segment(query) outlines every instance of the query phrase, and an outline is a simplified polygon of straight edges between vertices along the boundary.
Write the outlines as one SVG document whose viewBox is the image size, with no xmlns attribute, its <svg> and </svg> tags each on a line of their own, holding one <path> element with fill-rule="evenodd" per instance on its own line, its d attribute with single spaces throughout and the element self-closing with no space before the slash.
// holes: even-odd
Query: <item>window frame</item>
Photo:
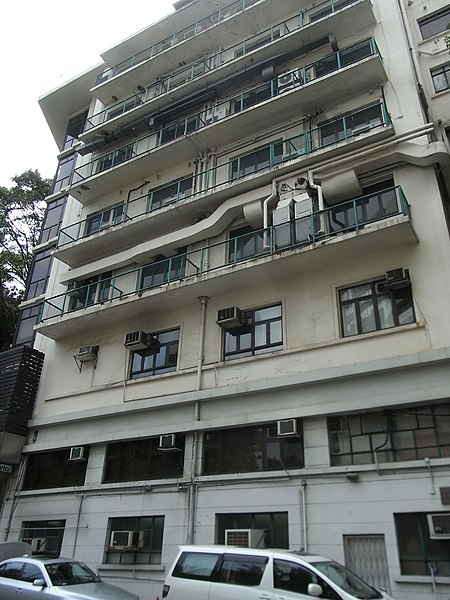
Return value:
<svg viewBox="0 0 450 600">
<path fill-rule="evenodd" d="M 439 94 L 446 91 L 450 89 L 450 62 L 431 69 L 430 74 L 432 81 L 435 93 Z M 438 89 L 437 81 L 441 80 L 441 79 L 445 80 L 446 86 Z"/>
<path fill-rule="evenodd" d="M 156 352 L 155 349 L 131 350 L 130 357 L 129 378 L 134 380 L 177 371 L 178 367 L 180 344 L 180 337 L 181 331 L 179 327 L 149 334 L 158 341 L 159 347 Z M 174 333 L 178 334 L 176 338 L 172 337 Z M 176 345 L 176 355 L 174 359 L 175 350 Z M 138 368 L 138 362 L 140 362 L 140 368 Z M 163 362 L 160 358 L 164 358 Z"/>
<path fill-rule="evenodd" d="M 387 330 L 414 323 L 416 320 L 414 302 L 411 283 L 399 289 L 388 290 L 383 286 L 385 279 L 380 278 L 343 287 L 337 288 L 337 301 L 339 312 L 340 334 L 341 338 L 348 338 L 375 332 Z M 364 310 L 368 310 L 370 301 L 370 315 L 372 323 L 367 326 L 362 316 Z M 363 292 L 363 288 L 367 288 L 368 292 L 354 297 L 355 291 L 360 288 Z M 399 307 L 402 301 L 407 303 L 406 310 L 399 311 Z M 386 312 L 387 307 L 386 300 L 390 302 L 390 312 Z M 353 296 L 343 300 L 345 292 Z M 346 311 L 346 307 L 352 308 L 352 313 Z M 344 312 L 348 312 L 347 317 Z M 390 318 L 389 322 L 386 315 Z"/>
<path fill-rule="evenodd" d="M 162 561 L 162 553 L 165 519 L 165 515 L 141 515 L 140 516 L 110 517 L 108 520 L 105 548 L 104 563 L 109 564 L 160 565 Z M 137 533 L 139 542 L 137 547 L 130 546 L 121 549 L 115 548 L 111 544 L 113 532 L 121 532 Z M 150 528 L 147 522 L 151 522 Z"/>
<path fill-rule="evenodd" d="M 223 361 L 260 355 L 270 352 L 284 349 L 283 312 L 282 302 L 243 311 L 244 324 L 240 327 L 231 329 L 224 329 L 223 338 Z M 257 314 L 269 310 L 279 308 L 279 315 L 272 316 L 265 318 L 257 319 Z M 260 335 L 259 328 L 265 329 L 265 343 L 261 344 L 257 344 L 256 339 Z M 279 341 L 269 341 L 276 336 L 277 332 L 271 326 L 279 322 Z M 242 345 L 246 342 L 247 346 Z"/>
<path fill-rule="evenodd" d="M 60 556 L 65 531 L 66 519 L 52 519 L 50 520 L 23 521 L 21 525 L 20 540 L 33 546 L 33 540 L 51 537 L 56 545 L 52 549 L 48 549 L 46 544 L 37 548 L 32 550 L 32 556 L 48 556 L 56 558 Z"/>
<path fill-rule="evenodd" d="M 418 26 L 423 40 L 431 39 L 435 36 L 445 32 L 447 27 L 447 25 L 450 21 L 450 6 L 446 6 L 430 15 L 418 20 Z M 445 27 L 443 29 L 439 29 L 441 21 L 446 21 Z"/>
<path fill-rule="evenodd" d="M 85 452 L 83 460 L 77 461 L 69 461 L 70 448 L 49 451 L 29 454 L 25 474 L 23 486 L 23 490 L 34 490 L 83 486 L 85 482 L 88 461 L 89 447 L 85 445 Z"/>
<path fill-rule="evenodd" d="M 134 481 L 145 481 L 180 478 L 183 474 L 183 465 L 185 437 L 178 434 L 177 439 L 178 449 L 170 452 L 158 450 L 160 438 L 156 437 L 116 442 L 111 442 L 107 445 L 102 476 L 102 484 L 119 483 Z"/>
<path fill-rule="evenodd" d="M 276 423 L 269 423 L 248 427 L 241 427 L 212 430 L 205 433 L 203 441 L 202 475 L 219 475 L 224 474 L 275 471 L 290 469 L 303 469 L 305 464 L 302 425 L 300 418 L 297 422 L 298 435 L 294 436 L 278 436 Z M 240 464 L 236 460 L 237 446 L 242 449 Z"/>
</svg>

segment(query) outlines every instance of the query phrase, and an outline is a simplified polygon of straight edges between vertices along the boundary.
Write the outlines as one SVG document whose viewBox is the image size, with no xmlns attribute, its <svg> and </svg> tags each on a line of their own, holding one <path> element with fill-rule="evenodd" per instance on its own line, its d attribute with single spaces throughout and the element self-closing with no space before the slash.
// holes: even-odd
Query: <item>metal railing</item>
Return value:
<svg viewBox="0 0 450 600">
<path fill-rule="evenodd" d="M 371 223 L 402 214 L 410 217 L 410 207 L 400 187 L 396 186 L 356 198 L 297 219 L 252 232 L 226 241 L 213 244 L 169 258 L 157 261 L 120 275 L 109 277 L 97 282 L 73 288 L 64 293 L 46 300 L 42 311 L 41 322 L 85 309 L 91 306 L 114 302 L 119 299 L 142 294 L 147 290 L 158 288 L 176 281 L 181 281 L 263 256 L 268 256 L 287 250 L 320 242 L 343 233 L 360 229 Z"/>
<path fill-rule="evenodd" d="M 213 123 L 286 93 L 294 89 L 332 73 L 370 56 L 379 56 L 379 52 L 373 39 L 370 38 L 341 51 L 332 54 L 320 60 L 289 72 L 266 83 L 246 90 L 235 96 L 226 99 L 207 110 L 203 110 L 171 123 L 139 138 L 102 156 L 81 165 L 73 170 L 71 185 L 114 167 L 118 164 L 149 153 L 177 139 L 193 133 Z M 289 77 L 289 85 L 284 84 L 285 79 Z"/>
</svg>

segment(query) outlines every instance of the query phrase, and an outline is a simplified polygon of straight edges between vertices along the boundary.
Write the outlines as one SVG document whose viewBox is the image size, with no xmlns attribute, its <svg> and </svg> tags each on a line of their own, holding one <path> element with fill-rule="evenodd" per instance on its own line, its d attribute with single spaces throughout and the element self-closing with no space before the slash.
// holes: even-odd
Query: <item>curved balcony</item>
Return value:
<svg viewBox="0 0 450 600">
<path fill-rule="evenodd" d="M 211 213 L 226 199 L 270 182 L 273 177 L 298 169 L 298 162 L 307 160 L 319 152 L 337 152 L 341 146 L 349 143 L 361 146 L 367 142 L 367 137 L 391 135 L 390 122 L 383 102 L 378 102 L 369 106 L 336 119 L 325 122 L 316 128 L 286 139 L 259 146 L 214 168 L 195 173 L 155 188 L 127 202 L 112 206 L 64 228 L 60 232 L 55 256 L 70 266 L 93 260 L 110 253 L 111 244 L 119 251 L 156 236 L 185 227 L 206 213 Z M 169 210 L 181 202 L 184 208 L 180 211 Z"/>
<path fill-rule="evenodd" d="M 373 39 L 369 39 L 291 71 L 253 88 L 247 89 L 235 96 L 225 99 L 210 109 L 195 113 L 152 131 L 104 155 L 80 165 L 73 171 L 71 185 L 81 203 L 88 204 L 100 196 L 132 183 L 140 178 L 142 169 L 154 172 L 163 171 L 168 161 L 173 163 L 173 152 L 177 151 L 177 163 L 192 161 L 198 155 L 198 151 L 205 151 L 209 148 L 222 146 L 267 127 L 268 121 L 274 125 L 290 119 L 298 119 L 298 107 L 300 102 L 303 114 L 317 110 L 318 98 L 322 98 L 323 106 L 331 102 L 335 103 L 346 98 L 350 94 L 357 95 L 360 90 L 383 83 L 386 77 L 380 56 Z M 329 95 L 331 87 L 334 91 L 331 99 Z M 249 119 L 249 112 L 258 107 L 253 111 Z"/>
<path fill-rule="evenodd" d="M 150 309 L 156 313 L 167 308 L 172 303 L 179 303 L 181 292 L 186 301 L 193 301 L 199 295 L 211 293 L 211 284 L 215 294 L 258 283 L 263 268 L 275 275 L 274 269 L 286 275 L 310 269 L 312 265 L 319 268 L 348 259 L 356 254 L 363 256 L 379 251 L 380 247 L 387 249 L 417 242 L 410 220 L 410 208 L 401 189 L 397 186 L 351 200 L 294 220 L 201 248 L 151 263 L 134 270 L 85 285 L 73 286 L 66 293 L 46 299 L 37 331 L 55 339 L 90 329 L 95 317 L 95 325 L 106 325 L 128 317 L 133 301 L 133 314 L 138 315 Z"/>
</svg>

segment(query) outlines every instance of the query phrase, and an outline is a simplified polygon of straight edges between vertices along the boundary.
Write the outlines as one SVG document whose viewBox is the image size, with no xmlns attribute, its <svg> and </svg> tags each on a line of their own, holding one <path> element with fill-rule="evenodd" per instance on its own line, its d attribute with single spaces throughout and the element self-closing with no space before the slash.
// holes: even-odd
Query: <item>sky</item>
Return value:
<svg viewBox="0 0 450 600">
<path fill-rule="evenodd" d="M 2 24 L 2 32 L 0 36 L 0 60 L 2 83 L 0 97 L 0 108 L 2 117 L 0 161 L 0 186 L 11 187 L 13 183 L 11 179 L 29 169 L 38 170 L 43 177 L 53 178 L 56 170 L 58 150 L 38 103 L 39 97 L 71 77 L 100 62 L 100 53 L 154 22 L 173 12 L 172 0 L 79 0 L 73 2 L 62 2 L 58 0 L 2 0 L 0 7 L 0 20 Z"/>
</svg>

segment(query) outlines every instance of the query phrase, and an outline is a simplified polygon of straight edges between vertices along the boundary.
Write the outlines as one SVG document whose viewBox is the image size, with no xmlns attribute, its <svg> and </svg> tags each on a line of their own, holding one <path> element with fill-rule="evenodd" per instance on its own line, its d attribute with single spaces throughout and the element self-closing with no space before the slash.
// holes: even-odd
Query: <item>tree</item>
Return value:
<svg viewBox="0 0 450 600">
<path fill-rule="evenodd" d="M 2 322 L 0 336 L 0 350 L 7 349 L 11 343 L 19 311 L 18 307 L 22 299 L 33 258 L 33 248 L 38 242 L 41 225 L 45 210 L 45 197 L 50 193 L 51 185 L 51 180 L 42 178 L 38 171 L 28 170 L 23 173 L 12 178 L 13 185 L 10 189 L 0 186 L 0 313 L 2 317 Z"/>
</svg>

